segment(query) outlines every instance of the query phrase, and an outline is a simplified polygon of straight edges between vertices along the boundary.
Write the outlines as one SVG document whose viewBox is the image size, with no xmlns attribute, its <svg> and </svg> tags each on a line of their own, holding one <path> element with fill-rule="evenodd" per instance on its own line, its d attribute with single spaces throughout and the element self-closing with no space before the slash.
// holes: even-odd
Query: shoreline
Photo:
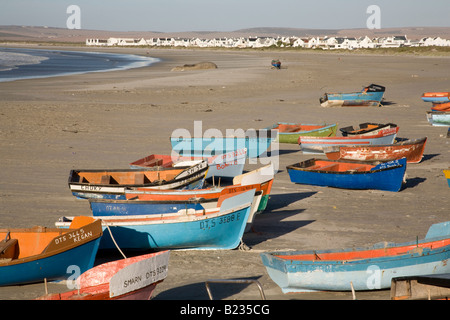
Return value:
<svg viewBox="0 0 450 320">
<path fill-rule="evenodd" d="M 175 128 L 185 128 L 192 132 L 194 120 L 202 120 L 203 129 L 216 128 L 224 132 L 228 128 L 257 129 L 269 126 L 276 122 L 321 123 L 337 123 L 341 127 L 367 122 L 396 123 L 400 128 L 398 137 L 407 138 L 429 137 L 422 163 L 407 166 L 407 182 L 399 193 L 370 190 L 346 190 L 291 184 L 285 169 L 287 165 L 310 158 L 299 151 L 298 145 L 280 145 L 280 170 L 276 176 L 266 211 L 255 218 L 254 231 L 243 236 L 249 251 L 173 251 L 169 260 L 169 273 L 167 279 L 156 287 L 154 299 L 208 300 L 203 283 L 209 279 L 256 278 L 262 283 L 267 300 L 307 299 L 320 300 L 351 300 L 351 292 L 294 294 L 284 295 L 267 274 L 259 256 L 260 251 L 326 249 L 369 246 L 382 241 L 402 242 L 424 237 L 431 224 L 448 220 L 449 190 L 442 172 L 450 162 L 450 139 L 445 138 L 446 128 L 433 127 L 427 123 L 425 113 L 431 107 L 419 98 L 424 91 L 445 91 L 449 84 L 450 61 L 447 57 L 375 56 L 286 52 L 228 52 L 209 50 L 162 50 L 118 48 L 113 51 L 160 57 L 162 61 L 152 66 L 127 70 L 0 83 L 2 170 L 0 185 L 0 227 L 29 227 L 35 225 L 53 226 L 55 221 L 62 215 L 89 215 L 89 205 L 71 196 L 67 183 L 69 171 L 76 168 L 126 168 L 130 162 L 152 153 L 170 153 L 169 137 Z M 357 91 L 369 82 L 386 86 L 386 105 L 382 107 L 348 108 L 324 108 L 319 105 L 319 97 L 326 91 Z M 0 288 L 0 299 L 9 300 L 31 299 L 43 294 L 43 284 Z M 252 286 L 242 288 L 219 286 L 213 295 L 223 299 L 242 300 L 259 299 L 259 292 Z M 174 66 L 209 61 L 217 64 L 218 69 L 177 72 L 170 71 Z M 389 289 L 378 292 L 355 292 L 359 300 L 389 300 Z M 271 70 L 270 63 L 274 57 L 282 61 L 282 70 Z M 246 165 L 244 170 L 249 171 L 261 165 Z M 60 285 L 52 284 L 51 290 L 62 290 Z"/>
</svg>

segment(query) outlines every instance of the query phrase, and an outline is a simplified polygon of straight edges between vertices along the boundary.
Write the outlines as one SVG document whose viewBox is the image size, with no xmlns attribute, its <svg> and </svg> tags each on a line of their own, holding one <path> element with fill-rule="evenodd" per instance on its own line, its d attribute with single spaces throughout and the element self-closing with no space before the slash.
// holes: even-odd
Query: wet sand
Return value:
<svg viewBox="0 0 450 320">
<path fill-rule="evenodd" d="M 203 129 L 216 128 L 225 133 L 226 129 L 264 128 L 276 122 L 317 123 L 337 123 L 342 127 L 368 122 L 395 123 L 400 127 L 398 137 L 409 138 L 429 137 L 422 163 L 408 165 L 406 183 L 398 193 L 372 190 L 347 190 L 292 184 L 288 176 L 285 166 L 312 157 L 301 153 L 298 145 L 280 144 L 279 168 L 266 211 L 255 219 L 252 232 L 244 235 L 243 240 L 250 250 L 210 251 L 171 251 L 168 277 L 155 291 L 154 300 L 180 299 L 199 300 L 208 299 L 204 281 L 212 279 L 256 279 L 262 284 L 266 298 L 273 300 L 351 300 L 352 292 L 284 294 L 268 276 L 259 256 L 263 251 L 325 249 L 368 246 L 383 241 L 402 242 L 423 238 L 431 224 L 449 220 L 450 191 L 442 171 L 450 165 L 450 139 L 446 138 L 447 128 L 429 126 L 425 114 L 431 106 L 419 98 L 424 91 L 449 91 L 450 57 L 392 56 L 344 54 L 312 52 L 196 50 L 163 50 L 117 48 L 94 50 L 142 54 L 163 59 L 160 63 L 149 67 L 122 71 L 0 83 L 0 164 L 0 228 L 40 225 L 52 227 L 58 218 L 65 215 L 90 215 L 89 202 L 77 200 L 69 192 L 67 181 L 70 168 L 127 168 L 129 163 L 151 153 L 171 153 L 169 138 L 174 129 L 183 128 L 193 132 L 194 121 L 202 121 Z M 344 92 L 358 91 L 370 82 L 386 86 L 385 102 L 382 107 L 346 108 L 324 108 L 319 105 L 319 98 L 325 91 Z M 211 284 L 214 299 L 241 300 L 259 300 L 261 295 L 255 285 Z M 0 288 L 0 300 L 21 300 L 32 299 L 44 294 L 44 284 Z M 218 69 L 171 72 L 172 67 L 209 61 L 217 65 Z M 371 292 L 356 292 L 358 300 L 385 300 L 390 298 L 389 290 Z M 270 61 L 276 58 L 282 61 L 282 70 L 271 69 Z M 63 284 L 50 283 L 49 292 L 64 291 Z M 98 262 L 121 257 L 117 255 L 99 255 Z M 245 170 L 251 170 L 261 165 L 246 165 Z"/>
</svg>

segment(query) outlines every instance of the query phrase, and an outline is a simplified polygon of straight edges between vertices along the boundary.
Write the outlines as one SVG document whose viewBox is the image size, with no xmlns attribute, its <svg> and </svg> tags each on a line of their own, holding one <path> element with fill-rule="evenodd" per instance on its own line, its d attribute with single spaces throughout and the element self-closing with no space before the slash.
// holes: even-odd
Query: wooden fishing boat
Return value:
<svg viewBox="0 0 450 320">
<path fill-rule="evenodd" d="M 207 161 L 209 167 L 208 172 L 205 178 L 206 179 L 213 177 L 228 178 L 232 178 L 240 174 L 242 174 L 245 163 L 247 150 L 244 148 L 239 150 L 234 151 L 209 157 L 205 157 L 181 156 L 177 154 L 167 155 L 153 154 L 140 159 L 131 163 L 130 166 L 133 169 L 149 168 L 150 167 L 160 166 L 168 168 L 173 167 L 186 167 L 194 165 L 204 160 Z"/>
<path fill-rule="evenodd" d="M 291 181 L 294 183 L 348 189 L 375 189 L 396 192 L 401 189 L 406 169 L 406 158 L 377 164 L 364 161 L 354 161 L 309 159 L 286 167 Z"/>
<path fill-rule="evenodd" d="M 450 167 L 449 169 L 443 170 L 445 177 L 447 180 L 449 186 L 450 188 Z"/>
<path fill-rule="evenodd" d="M 191 189 L 202 188 L 208 168 L 207 161 L 202 162 L 187 168 L 172 168 L 155 167 L 138 170 L 131 169 L 95 170 L 71 170 L 68 183 L 72 194 L 78 198 L 85 199 L 93 198 L 114 199 L 125 199 L 125 190 L 133 188 L 173 189 L 182 188 Z"/>
<path fill-rule="evenodd" d="M 373 106 L 380 106 L 383 97 L 385 92 L 385 87 L 379 85 L 371 84 L 363 89 L 361 92 L 347 93 L 325 93 L 319 100 L 322 107 L 350 107 Z"/>
<path fill-rule="evenodd" d="M 340 129 L 342 136 L 366 135 L 370 135 L 377 134 L 384 130 L 387 130 L 387 132 L 396 132 L 396 129 L 397 125 L 392 123 L 383 124 L 371 123 L 363 123 L 359 125 L 359 129 L 356 129 L 352 126 L 345 127 Z"/>
<path fill-rule="evenodd" d="M 264 129 L 271 130 L 278 130 L 278 143 L 297 143 L 299 136 L 316 136 L 325 137 L 336 136 L 337 124 L 333 124 L 329 125 L 325 124 L 324 125 L 314 124 L 300 124 L 290 123 L 278 122 L 269 127 Z"/>
<path fill-rule="evenodd" d="M 434 126 L 450 126 L 450 112 L 429 111 L 428 111 L 426 115 L 429 123 Z"/>
<path fill-rule="evenodd" d="M 361 161 L 374 160 L 386 161 L 398 159 L 406 157 L 408 163 L 418 163 L 422 160 L 427 139 L 425 136 L 424 138 L 402 141 L 387 145 L 352 146 L 339 146 L 325 147 L 324 152 L 329 160 L 357 160 Z"/>
<path fill-rule="evenodd" d="M 306 154 L 323 154 L 325 147 L 337 146 L 346 145 L 357 145 L 361 146 L 374 145 L 384 145 L 393 144 L 397 134 L 399 127 L 395 127 L 384 130 L 372 135 L 359 135 L 340 137 L 299 137 L 298 141 L 302 152 Z"/>
<path fill-rule="evenodd" d="M 392 277 L 433 274 L 442 274 L 450 272 L 450 265 L 447 261 L 450 257 L 450 222 L 446 222 L 432 225 L 429 229 L 425 239 L 402 243 L 380 243 L 368 248 L 354 248 L 331 250 L 286 251 L 282 252 L 267 252 L 260 255 L 270 277 L 281 289 L 283 293 L 317 291 L 341 291 L 360 290 L 374 290 L 390 288 Z"/>
<path fill-rule="evenodd" d="M 432 111 L 449 112 L 450 112 L 450 102 L 444 102 L 442 103 L 433 103 L 431 109 Z"/>
<path fill-rule="evenodd" d="M 212 210 L 186 210 L 184 214 L 163 214 L 159 215 L 115 217 L 107 216 L 101 218 L 104 229 L 108 227 L 108 232 L 104 232 L 100 245 L 100 249 L 119 249 L 138 250 L 161 249 L 192 249 L 201 250 L 234 249 L 240 244 L 247 222 L 255 192 L 253 189 L 242 193 L 234 194 L 219 203 L 220 209 Z M 57 227 L 65 228 L 72 218 L 63 217 L 56 223 Z"/>
<path fill-rule="evenodd" d="M 271 145 L 277 138 L 278 131 L 274 130 L 258 129 L 260 130 L 249 129 L 245 133 L 241 130 L 236 130 L 235 134 L 231 134 L 224 137 L 213 136 L 211 137 L 182 137 L 184 136 L 170 138 L 172 149 L 172 151 L 183 156 L 195 156 L 210 157 L 218 154 L 222 154 L 246 148 L 248 158 L 256 158 L 265 154 Z"/>
<path fill-rule="evenodd" d="M 0 251 L 0 286 L 5 286 L 41 282 L 45 280 L 67 279 L 72 275 L 68 269 L 70 265 L 75 265 L 83 272 L 93 267 L 102 234 L 101 221 L 88 217 L 74 219 L 66 230 L 53 228 L 39 227 L 16 229 L 0 229 Z"/>
<path fill-rule="evenodd" d="M 422 94 L 422 100 L 426 102 L 449 102 L 450 100 L 450 92 L 426 92 Z"/>
<path fill-rule="evenodd" d="M 82 274 L 76 279 L 75 290 L 61 293 L 47 294 L 36 299 L 38 300 L 150 300 L 156 286 L 160 283 L 167 277 L 169 257 L 169 251 L 158 252 L 142 255 L 105 263 L 88 270 Z"/>
<path fill-rule="evenodd" d="M 93 199 L 89 199 L 90 206 L 94 217 L 101 216 L 116 216 L 147 215 L 169 213 L 177 213 L 184 214 L 186 210 L 205 210 L 216 209 L 222 198 L 229 195 L 255 189 L 255 196 L 247 222 L 246 231 L 249 231 L 253 222 L 255 215 L 265 210 L 273 182 L 274 177 L 272 164 L 234 178 L 233 185 L 221 187 L 216 187 L 194 190 L 150 190 L 140 189 L 125 192 L 127 200 Z"/>
</svg>

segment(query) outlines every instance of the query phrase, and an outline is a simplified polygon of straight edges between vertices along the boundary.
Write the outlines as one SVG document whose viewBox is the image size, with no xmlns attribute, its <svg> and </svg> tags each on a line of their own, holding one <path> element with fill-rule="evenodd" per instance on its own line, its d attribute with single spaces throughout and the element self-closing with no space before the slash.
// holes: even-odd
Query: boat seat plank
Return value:
<svg viewBox="0 0 450 320">
<path fill-rule="evenodd" d="M 145 166 L 151 167 L 154 166 L 161 166 L 163 163 L 163 159 L 157 158 L 150 160 L 146 162 L 145 161 Z"/>
<path fill-rule="evenodd" d="M 18 240 L 16 239 L 10 239 L 8 240 L 4 240 L 0 241 L 0 259 L 10 259 L 17 258 L 18 252 Z"/>
</svg>

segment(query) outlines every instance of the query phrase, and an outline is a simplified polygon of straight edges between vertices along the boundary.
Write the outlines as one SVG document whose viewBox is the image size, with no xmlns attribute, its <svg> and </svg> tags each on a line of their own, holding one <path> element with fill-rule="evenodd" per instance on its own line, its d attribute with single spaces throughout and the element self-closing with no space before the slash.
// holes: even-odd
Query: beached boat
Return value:
<svg viewBox="0 0 450 320">
<path fill-rule="evenodd" d="M 261 254 L 262 261 L 270 277 L 281 289 L 283 293 L 317 291 L 342 291 L 361 290 L 374 290 L 390 288 L 392 278 L 405 276 L 433 274 L 442 274 L 450 272 L 450 265 L 448 261 L 450 257 L 450 221 L 432 225 L 423 240 L 418 240 L 402 243 L 380 243 L 368 248 L 354 248 L 331 250 L 324 250 L 269 252 Z"/>
<path fill-rule="evenodd" d="M 186 210 L 184 214 L 168 214 L 145 216 L 135 216 L 117 217 L 106 216 L 101 218 L 104 229 L 108 227 L 101 239 L 100 249 L 116 249 L 116 248 L 132 250 L 165 249 L 191 249 L 202 250 L 233 249 L 239 246 L 245 229 L 255 192 L 253 189 L 245 192 L 233 195 L 222 201 L 218 210 Z M 72 218 L 68 217 L 63 217 L 56 223 L 56 227 L 65 228 Z"/>
<path fill-rule="evenodd" d="M 125 190 L 132 188 L 173 189 L 185 188 L 186 189 L 194 189 L 203 187 L 204 180 L 209 166 L 205 160 L 199 163 L 187 168 L 182 167 L 178 168 L 170 167 L 172 168 L 155 167 L 138 170 L 128 169 L 103 170 L 99 169 L 85 170 L 71 170 L 68 182 L 70 190 L 75 197 L 83 199 L 95 198 L 108 199 L 125 199 Z"/>
<path fill-rule="evenodd" d="M 314 124 L 300 124 L 290 123 L 278 122 L 269 127 L 264 129 L 271 130 L 278 130 L 278 143 L 297 143 L 299 136 L 318 136 L 323 137 L 336 136 L 337 124 L 333 124 L 329 125 L 325 124 L 324 125 Z"/>
<path fill-rule="evenodd" d="M 273 68 L 279 69 L 281 68 L 281 64 L 280 60 L 276 59 L 275 59 L 271 61 L 271 64 Z"/>
<path fill-rule="evenodd" d="M 450 112 L 450 102 L 445 102 L 441 103 L 433 103 L 431 109 L 433 111 Z"/>
<path fill-rule="evenodd" d="M 429 123 L 434 126 L 450 126 L 450 112 L 429 111 L 428 111 L 426 115 Z"/>
<path fill-rule="evenodd" d="M 449 186 L 450 188 L 450 167 L 449 169 L 443 170 L 445 177 L 447 180 Z"/>
<path fill-rule="evenodd" d="M 426 92 L 422 94 L 422 100 L 426 102 L 449 102 L 450 100 L 450 92 Z"/>
<path fill-rule="evenodd" d="M 249 129 L 244 133 L 241 129 L 235 134 L 231 134 L 224 137 L 215 136 L 209 137 L 170 137 L 172 151 L 183 156 L 193 156 L 210 157 L 218 154 L 222 154 L 246 148 L 248 158 L 256 158 L 264 155 L 272 144 L 272 142 L 276 140 L 278 132 L 274 130 L 258 129 L 260 130 Z"/>
<path fill-rule="evenodd" d="M 238 193 L 254 189 L 255 191 L 255 196 L 248 219 L 247 224 L 246 231 L 249 231 L 253 222 L 255 215 L 265 210 L 273 182 L 274 177 L 272 164 L 247 173 L 246 173 L 235 178 L 233 185 L 221 187 L 216 187 L 194 190 L 139 190 L 126 191 L 126 200 L 89 199 L 91 210 L 94 216 L 120 216 L 147 215 L 169 213 L 176 213 L 185 214 L 185 210 L 207 210 L 216 209 L 218 205 L 224 197 L 228 197 L 234 193 Z"/>
<path fill-rule="evenodd" d="M 169 251 L 158 252 L 142 255 L 109 262 L 94 267 L 83 273 L 76 279 L 75 290 L 61 293 L 47 294 L 36 299 L 39 300 L 150 300 L 157 284 L 161 283 L 167 276 L 168 272 Z"/>
<path fill-rule="evenodd" d="M 325 147 L 337 146 L 346 145 L 358 145 L 362 146 L 373 145 L 384 145 L 393 144 L 397 134 L 399 127 L 395 127 L 384 130 L 372 135 L 359 135 L 340 137 L 299 137 L 298 142 L 300 146 L 302 152 L 306 154 L 323 154 Z"/>
<path fill-rule="evenodd" d="M 356 129 L 352 126 L 345 127 L 340 129 L 342 136 L 366 135 L 370 135 L 377 134 L 383 131 L 387 130 L 387 132 L 396 132 L 396 129 L 397 125 L 392 123 L 383 124 L 371 123 L 363 123 L 359 125 L 359 129 Z"/>
<path fill-rule="evenodd" d="M 245 163 L 247 150 L 244 148 L 239 150 L 234 151 L 209 157 L 191 157 L 193 156 L 184 157 L 177 154 L 169 155 L 152 154 L 131 163 L 130 166 L 133 169 L 149 168 L 150 167 L 160 166 L 168 168 L 171 167 L 183 167 L 191 166 L 199 162 L 204 160 L 208 162 L 208 172 L 205 178 L 206 179 L 213 177 L 228 178 L 232 178 L 240 174 L 242 174 Z"/>
<path fill-rule="evenodd" d="M 0 229 L 0 251 L 0 286 L 5 286 L 41 282 L 45 280 L 68 279 L 72 274 L 68 266 L 75 265 L 83 272 L 93 267 L 102 234 L 101 222 L 90 217 L 75 218 L 66 230 L 54 228 L 38 227 L 15 229 Z"/>
<path fill-rule="evenodd" d="M 408 163 L 418 163 L 422 160 L 427 139 L 425 136 L 424 138 L 402 141 L 387 145 L 352 146 L 339 146 L 325 147 L 324 152 L 329 160 L 357 160 L 361 161 L 374 160 L 386 161 L 398 159 L 406 157 Z"/>
<path fill-rule="evenodd" d="M 375 84 L 371 84 L 363 89 L 361 92 L 347 93 L 326 93 L 320 98 L 320 102 L 321 106 L 326 107 L 347 107 L 376 106 L 380 106 L 383 97 L 385 92 L 385 87 Z"/>
<path fill-rule="evenodd" d="M 401 189 L 406 169 L 406 158 L 376 164 L 365 161 L 335 160 L 329 160 L 311 159 L 288 166 L 287 169 L 291 182 L 295 183 L 347 189 L 373 189 L 396 192 Z"/>
</svg>

